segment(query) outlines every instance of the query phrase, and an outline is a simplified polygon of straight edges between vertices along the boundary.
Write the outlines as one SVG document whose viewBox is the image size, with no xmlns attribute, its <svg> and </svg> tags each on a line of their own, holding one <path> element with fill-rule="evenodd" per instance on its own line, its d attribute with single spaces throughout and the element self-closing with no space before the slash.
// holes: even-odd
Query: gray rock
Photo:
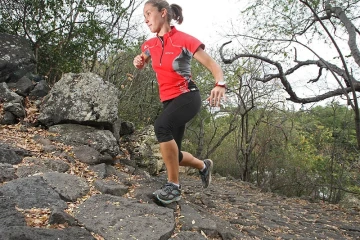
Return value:
<svg viewBox="0 0 360 240">
<path fill-rule="evenodd" d="M 24 165 L 19 166 L 16 173 L 19 177 L 27 177 L 35 174 L 51 172 L 66 172 L 69 168 L 70 166 L 62 160 L 48 159 L 26 158 L 23 161 Z"/>
<path fill-rule="evenodd" d="M 5 227 L 12 226 L 26 226 L 26 222 L 24 216 L 14 208 L 16 205 L 12 198 L 8 196 L 4 196 L 2 192 L 0 192 L 0 229 Z"/>
<path fill-rule="evenodd" d="M 150 125 L 146 127 L 137 131 L 128 138 L 129 143 L 128 144 L 128 149 L 131 155 L 131 159 L 135 160 L 137 165 L 142 168 L 146 168 L 147 171 L 152 175 L 158 175 L 160 171 L 164 168 L 164 163 L 161 156 L 159 144 L 156 138 L 153 125 Z"/>
<path fill-rule="evenodd" d="M 36 63 L 34 55 L 29 42 L 26 38 L 18 36 L 8 34 L 4 33 L 0 33 L 0 82 L 16 81 L 22 77 L 28 72 L 33 72 L 36 66 L 35 63 Z"/>
<path fill-rule="evenodd" d="M 115 138 L 112 133 L 108 130 L 100 130 L 90 126 L 86 126 L 77 124 L 62 124 L 49 127 L 49 131 L 52 132 L 58 133 L 58 136 L 53 136 L 48 139 L 63 142 L 64 144 L 77 147 L 86 145 L 100 152 L 104 160 L 108 156 L 114 157 L 120 154 L 119 146 Z"/>
<path fill-rule="evenodd" d="M 208 239 L 199 233 L 197 232 L 183 231 L 185 232 L 181 232 L 177 234 L 176 235 L 176 236 L 171 239 L 178 240 L 204 240 Z"/>
<path fill-rule="evenodd" d="M 47 184 L 49 184 L 55 191 L 59 193 L 61 197 L 67 201 L 71 201 L 73 202 L 77 200 L 79 198 L 85 195 L 89 192 L 90 188 L 86 181 L 83 179 L 77 176 L 72 175 L 63 173 L 59 173 L 53 172 L 55 173 L 46 173 L 43 177 Z"/>
<path fill-rule="evenodd" d="M 26 97 L 34 87 L 34 85 L 30 79 L 27 77 L 25 76 L 21 78 L 16 82 L 9 82 L 7 83 L 9 88 L 13 88 L 17 90 L 14 91 L 19 95 L 23 97 Z"/>
<path fill-rule="evenodd" d="M 11 125 L 17 123 L 17 120 L 15 115 L 10 112 L 8 112 L 6 111 L 2 116 L 2 113 L 0 113 L 0 124 L 5 125 Z"/>
<path fill-rule="evenodd" d="M 79 222 L 85 225 L 91 231 L 99 234 L 106 239 L 158 239 L 162 240 L 169 239 L 174 231 L 175 225 L 174 212 L 170 209 L 157 206 L 153 204 L 142 204 L 130 199 L 108 195 L 96 195 L 91 197 L 82 204 L 79 207 L 74 213 Z"/>
<path fill-rule="evenodd" d="M 55 209 L 51 212 L 49 219 L 49 224 L 68 224 L 68 226 L 76 226 L 77 224 L 75 218 L 70 215 L 64 211 L 63 210 Z"/>
<path fill-rule="evenodd" d="M 22 118 L 25 117 L 26 111 L 25 113 L 25 109 L 22 103 L 12 102 L 6 102 L 8 103 L 4 103 L 4 110 L 8 112 L 11 112 L 14 116 L 18 118 Z"/>
<path fill-rule="evenodd" d="M 0 142 L 0 151 L 1 149 L 0 153 L 3 150 L 11 150 L 17 154 L 17 155 L 21 157 L 32 156 L 32 153 L 28 150 L 21 148 L 12 146 L 2 142 Z"/>
<path fill-rule="evenodd" d="M 83 228 L 78 227 L 74 227 L 66 228 L 66 230 L 51 229 L 47 229 L 27 227 L 13 226 L 15 227 L 10 227 L 0 228 L 0 239 L 7 240 L 66 240 L 95 240 L 91 233 Z"/>
<path fill-rule="evenodd" d="M 90 170 L 94 171 L 97 175 L 99 178 L 103 179 L 110 176 L 114 174 L 116 170 L 111 166 L 108 165 L 104 163 L 100 163 L 102 164 L 93 165 L 95 166 L 90 166 Z"/>
<path fill-rule="evenodd" d="M 48 184 L 46 184 L 42 177 L 38 176 L 23 178 L 16 179 L 9 182 L 4 185 L 0 186 L 0 190 L 4 195 L 12 198 L 18 207 L 23 209 L 40 208 L 55 208 L 66 209 L 67 205 L 60 197 L 58 193 L 51 188 Z"/>
<path fill-rule="evenodd" d="M 41 81 L 37 83 L 33 89 L 29 94 L 29 98 L 32 99 L 41 99 L 47 95 L 50 91 L 50 88 L 45 80 L 41 80 Z"/>
<path fill-rule="evenodd" d="M 181 213 L 184 217 L 180 219 L 180 222 L 182 226 L 181 229 L 187 231 L 198 231 L 202 230 L 206 235 L 210 236 L 214 236 L 216 237 L 218 235 L 216 222 L 211 219 L 206 217 L 196 210 L 190 206 L 186 204 L 182 204 L 184 205 L 181 205 Z"/>
<path fill-rule="evenodd" d="M 6 164 L 0 163 L 0 183 L 7 182 L 5 181 L 10 181 L 17 178 L 17 175 L 15 174 L 15 170 L 12 165 L 8 164 Z"/>
<path fill-rule="evenodd" d="M 129 135 L 135 132 L 135 125 L 131 122 L 123 122 L 121 123 L 120 136 Z"/>
<path fill-rule="evenodd" d="M 100 152 L 91 147 L 85 145 L 83 146 L 74 147 L 73 150 L 74 153 L 76 158 L 81 162 L 93 165 L 93 164 L 97 164 L 100 163 Z"/>
<path fill-rule="evenodd" d="M 5 102 L 11 102 L 22 103 L 23 99 L 24 98 L 20 96 L 14 92 L 9 89 L 6 83 L 2 82 L 2 84 L 0 81 L 0 101 Z"/>
<path fill-rule="evenodd" d="M 116 196 L 121 196 L 125 195 L 128 191 L 129 189 L 128 187 L 114 181 L 108 181 L 100 180 L 96 180 L 94 183 L 94 185 L 98 190 L 104 194 L 108 194 Z"/>
<path fill-rule="evenodd" d="M 7 163 L 12 165 L 20 163 L 22 161 L 22 157 L 20 156 L 13 150 L 16 150 L 6 145 L 1 145 L 0 143 L 0 163 Z"/>
<path fill-rule="evenodd" d="M 47 126 L 50 126 L 61 123 L 67 123 L 74 122 L 101 127 L 113 131 L 113 125 L 118 119 L 119 90 L 111 83 L 105 81 L 97 75 L 93 73 L 81 73 L 79 74 L 67 73 L 53 86 L 49 93 L 44 99 L 43 105 L 41 107 L 38 119 L 41 123 Z"/>
</svg>

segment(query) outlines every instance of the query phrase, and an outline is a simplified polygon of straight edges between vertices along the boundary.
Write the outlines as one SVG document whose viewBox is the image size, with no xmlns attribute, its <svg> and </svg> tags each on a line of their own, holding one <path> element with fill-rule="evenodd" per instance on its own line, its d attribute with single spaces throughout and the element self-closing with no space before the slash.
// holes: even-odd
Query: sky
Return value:
<svg viewBox="0 0 360 240">
<path fill-rule="evenodd" d="M 244 0 L 221 0 L 223 1 L 215 0 L 181 0 L 167 1 L 171 4 L 177 4 L 182 7 L 184 20 L 182 25 L 174 24 L 178 30 L 185 32 L 197 38 L 206 45 L 207 48 L 215 47 L 229 40 L 223 37 L 222 37 L 225 33 L 226 28 L 230 26 L 230 21 L 236 18 L 241 10 L 241 5 L 240 1 L 244 2 Z M 139 16 L 142 17 L 143 4 L 139 10 Z M 150 33 L 145 24 L 143 24 L 144 30 Z M 142 22 L 144 18 L 140 18 Z"/>
</svg>

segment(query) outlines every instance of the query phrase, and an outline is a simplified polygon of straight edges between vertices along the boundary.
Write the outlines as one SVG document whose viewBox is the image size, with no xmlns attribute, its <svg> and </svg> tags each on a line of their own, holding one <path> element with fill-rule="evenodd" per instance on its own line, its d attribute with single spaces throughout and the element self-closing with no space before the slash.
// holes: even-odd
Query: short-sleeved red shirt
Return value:
<svg viewBox="0 0 360 240">
<path fill-rule="evenodd" d="M 194 37 L 178 30 L 172 25 L 171 31 L 165 34 L 162 38 L 157 36 L 144 42 L 141 48 L 144 53 L 152 59 L 152 66 L 156 74 L 159 87 L 160 99 L 163 102 L 174 98 L 182 94 L 190 91 L 197 90 L 196 84 L 192 81 L 191 70 L 191 60 L 194 54 L 199 47 L 204 48 L 204 44 Z"/>
</svg>

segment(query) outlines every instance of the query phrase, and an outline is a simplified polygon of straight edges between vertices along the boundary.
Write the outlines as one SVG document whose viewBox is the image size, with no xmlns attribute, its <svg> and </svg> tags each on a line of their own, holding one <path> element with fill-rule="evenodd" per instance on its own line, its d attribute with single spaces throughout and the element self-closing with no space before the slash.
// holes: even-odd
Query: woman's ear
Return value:
<svg viewBox="0 0 360 240">
<path fill-rule="evenodd" d="M 164 7 L 162 10 L 161 17 L 165 18 L 166 14 L 167 16 L 167 11 Z"/>
</svg>

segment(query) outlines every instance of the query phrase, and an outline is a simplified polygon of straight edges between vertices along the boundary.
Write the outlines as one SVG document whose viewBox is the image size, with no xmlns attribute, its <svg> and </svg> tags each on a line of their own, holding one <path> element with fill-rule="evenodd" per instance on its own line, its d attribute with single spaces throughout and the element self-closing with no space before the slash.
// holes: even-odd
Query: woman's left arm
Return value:
<svg viewBox="0 0 360 240">
<path fill-rule="evenodd" d="M 215 79 L 215 86 L 216 84 L 217 82 L 224 81 L 224 77 L 223 72 L 219 64 L 200 47 L 199 47 L 195 53 L 194 54 L 194 58 L 197 60 L 209 70 L 212 74 Z M 221 86 L 216 86 L 212 89 L 210 95 L 207 100 L 208 100 L 211 106 L 220 106 L 220 102 L 221 98 L 225 98 L 225 91 L 226 91 L 225 87 Z"/>
</svg>

